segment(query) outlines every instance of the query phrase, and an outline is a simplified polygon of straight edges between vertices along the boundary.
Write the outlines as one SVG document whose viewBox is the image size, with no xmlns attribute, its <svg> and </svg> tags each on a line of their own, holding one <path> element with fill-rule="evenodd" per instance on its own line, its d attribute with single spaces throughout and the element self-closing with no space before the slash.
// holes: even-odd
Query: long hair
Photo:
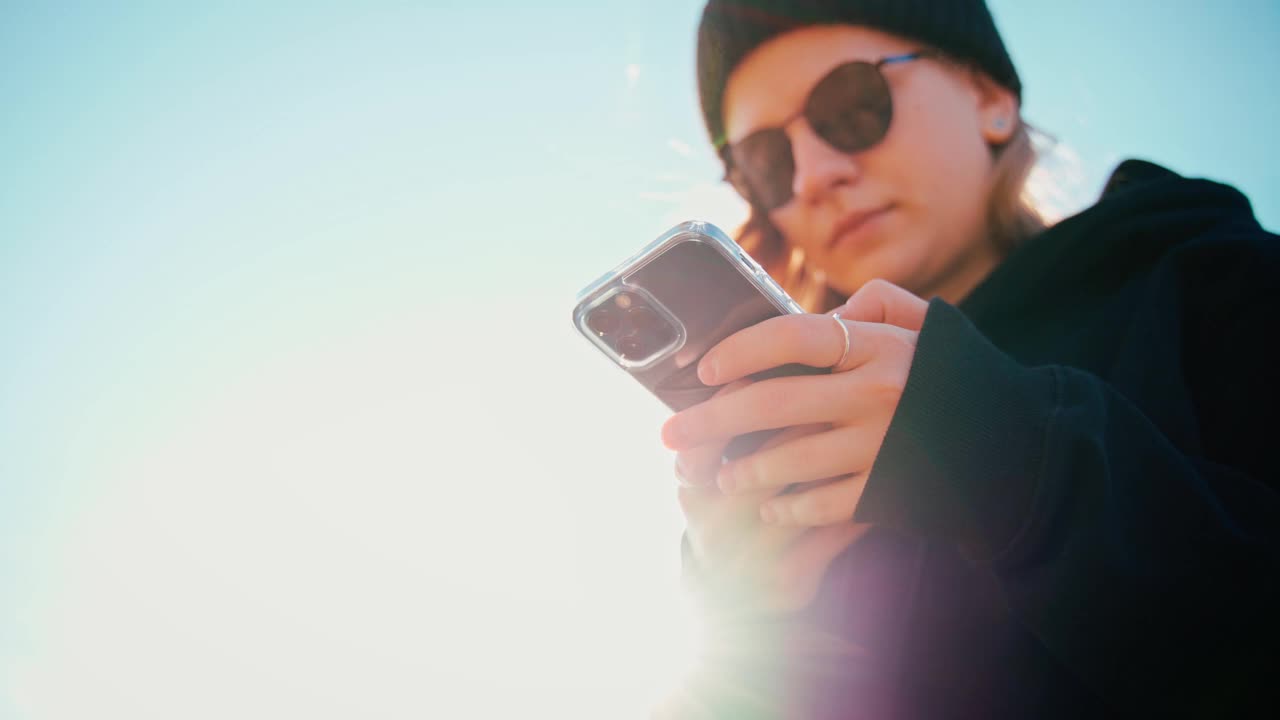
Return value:
<svg viewBox="0 0 1280 720">
<path fill-rule="evenodd" d="M 1003 257 L 1020 243 L 1043 230 L 1046 224 L 1027 191 L 1027 180 L 1037 161 L 1037 154 L 1031 136 L 1032 129 L 1019 119 L 1018 124 L 1008 142 L 992 148 L 994 160 L 991 189 L 988 196 L 987 221 L 988 238 Z M 788 244 L 777 229 L 769 222 L 766 214 L 753 206 L 750 215 L 738 232 L 738 242 L 802 307 L 811 312 L 826 312 L 843 304 L 847 297 L 830 287 L 821 273 L 808 264 L 802 250 Z"/>
</svg>

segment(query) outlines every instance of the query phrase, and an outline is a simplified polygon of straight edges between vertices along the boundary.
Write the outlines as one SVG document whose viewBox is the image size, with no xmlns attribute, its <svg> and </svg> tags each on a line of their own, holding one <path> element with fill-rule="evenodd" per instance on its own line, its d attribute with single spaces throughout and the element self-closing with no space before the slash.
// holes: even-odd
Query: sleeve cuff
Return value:
<svg viewBox="0 0 1280 720">
<path fill-rule="evenodd" d="M 989 342 L 958 309 L 936 298 L 930 303 L 905 388 L 855 514 L 855 520 L 884 526 L 922 537 L 953 542 L 974 561 L 990 561 L 1005 552 L 1028 523 L 1031 508 L 1041 480 L 1046 430 L 1055 403 L 1056 381 L 1051 368 L 1025 368 Z"/>
</svg>

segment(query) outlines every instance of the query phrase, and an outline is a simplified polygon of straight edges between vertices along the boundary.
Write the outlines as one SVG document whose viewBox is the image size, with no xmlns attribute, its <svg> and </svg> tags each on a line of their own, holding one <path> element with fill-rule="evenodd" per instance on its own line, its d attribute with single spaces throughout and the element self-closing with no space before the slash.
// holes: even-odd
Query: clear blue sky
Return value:
<svg viewBox="0 0 1280 720">
<path fill-rule="evenodd" d="M 478 3 L 6 3 L 0 6 L 0 379 L 0 716 L 27 719 L 83 716 L 194 717 L 189 698 L 222 692 L 210 716 L 348 715 L 370 707 L 500 713 L 502 692 L 593 717 L 610 702 L 635 715 L 667 644 L 649 647 L 651 628 L 670 628 L 678 520 L 656 428 L 664 414 L 571 333 L 566 317 L 576 290 L 676 220 L 695 215 L 728 223 L 734 212 L 701 129 L 691 60 L 698 1 Z M 1062 141 L 1054 166 L 1061 205 L 1083 207 L 1118 159 L 1135 155 L 1240 187 L 1269 228 L 1280 228 L 1280 104 L 1271 75 L 1280 64 L 1280 4 L 1270 1 L 1049 3 L 1005 0 L 990 3 L 1025 82 L 1027 118 Z M 582 675 L 620 647 L 640 660 L 631 674 Z M 420 696 L 437 685 L 456 693 L 460 704 Z M 485 672 L 493 694 L 465 699 Z"/>
</svg>

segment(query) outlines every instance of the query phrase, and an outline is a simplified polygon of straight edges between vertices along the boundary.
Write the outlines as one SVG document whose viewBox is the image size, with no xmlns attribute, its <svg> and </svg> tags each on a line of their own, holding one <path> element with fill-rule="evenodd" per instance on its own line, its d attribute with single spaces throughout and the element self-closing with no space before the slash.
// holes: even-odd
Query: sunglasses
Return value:
<svg viewBox="0 0 1280 720">
<path fill-rule="evenodd" d="M 887 134 L 892 118 L 892 100 L 890 90 L 881 68 L 929 56 L 928 51 L 884 57 L 876 62 L 856 61 L 837 66 L 819 81 L 810 92 L 801 111 L 778 126 L 757 130 L 736 143 L 726 144 L 720 150 L 727 169 L 726 178 L 743 197 L 768 211 L 784 206 L 792 200 L 795 171 L 795 161 L 790 140 L 784 128 L 800 116 L 804 117 L 816 135 L 833 148 L 846 153 L 860 152 L 879 143 Z"/>
</svg>

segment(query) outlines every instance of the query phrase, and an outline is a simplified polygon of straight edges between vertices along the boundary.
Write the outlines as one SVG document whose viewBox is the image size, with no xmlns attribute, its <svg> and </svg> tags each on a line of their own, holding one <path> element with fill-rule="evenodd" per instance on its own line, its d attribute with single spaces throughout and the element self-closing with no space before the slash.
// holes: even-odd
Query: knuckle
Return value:
<svg viewBox="0 0 1280 720">
<path fill-rule="evenodd" d="M 908 357 L 913 356 L 918 340 L 918 333 L 913 331 L 894 328 L 892 332 L 888 333 L 887 337 L 889 345 L 898 352 Z"/>
<path fill-rule="evenodd" d="M 896 403 L 897 399 L 903 394 L 905 387 L 905 378 L 900 377 L 897 373 L 889 370 L 881 369 L 868 378 L 869 382 L 863 391 L 882 403 Z"/>
<path fill-rule="evenodd" d="M 868 296 L 877 297 L 882 297 L 892 293 L 897 290 L 897 286 L 882 278 L 874 278 L 866 283 L 859 291 L 860 294 L 864 293 Z"/>
<path fill-rule="evenodd" d="M 877 278 L 869 281 L 856 291 L 850 299 L 849 304 L 858 308 L 863 315 L 872 316 L 878 315 L 896 287 L 884 279 Z"/>
<path fill-rule="evenodd" d="M 713 455 L 705 451 L 696 453 L 692 452 L 677 459 L 677 475 L 686 485 L 701 486 L 706 485 L 709 477 L 713 476 L 719 464 L 719 453 L 717 452 Z"/>
</svg>

